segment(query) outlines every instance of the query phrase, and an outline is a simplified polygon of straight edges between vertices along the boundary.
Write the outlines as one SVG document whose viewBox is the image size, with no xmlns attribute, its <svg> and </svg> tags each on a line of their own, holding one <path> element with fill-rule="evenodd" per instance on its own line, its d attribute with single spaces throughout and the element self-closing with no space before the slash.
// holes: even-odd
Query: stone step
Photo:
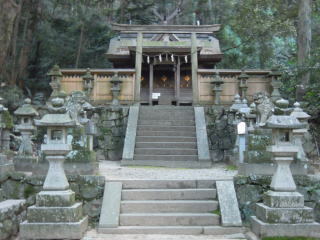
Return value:
<svg viewBox="0 0 320 240">
<path fill-rule="evenodd" d="M 143 130 L 160 131 L 194 131 L 197 129 L 193 126 L 168 126 L 150 125 L 138 125 L 138 130 Z"/>
<path fill-rule="evenodd" d="M 151 120 L 139 119 L 138 122 L 139 125 L 150 125 L 167 126 L 195 126 L 195 121 L 193 120 L 161 120 L 157 119 L 155 120 Z"/>
<path fill-rule="evenodd" d="M 193 121 L 195 120 L 194 116 L 181 114 L 182 115 L 178 115 L 170 113 L 165 113 L 167 114 L 161 113 L 157 114 L 150 113 L 142 115 L 140 113 L 138 123 L 140 119 L 141 120 L 153 120 L 166 121 L 164 120 L 173 121 L 183 121 L 188 120 Z"/>
<path fill-rule="evenodd" d="M 197 142 L 197 141 L 196 137 L 176 137 L 172 136 L 167 137 L 163 136 L 150 136 L 146 137 L 142 136 L 137 136 L 136 138 L 136 142 Z"/>
<path fill-rule="evenodd" d="M 162 200 L 144 201 L 146 200 L 134 201 L 131 200 L 127 201 L 121 201 L 121 213 L 179 213 L 211 213 L 218 208 L 218 201 L 198 200 Z"/>
<path fill-rule="evenodd" d="M 204 169 L 211 168 L 212 166 L 212 161 L 197 161 L 199 160 L 194 161 L 190 161 L 172 160 L 154 160 L 150 159 L 152 160 L 121 160 L 121 166 L 140 166 L 161 167 L 170 168 L 197 169 Z"/>
<path fill-rule="evenodd" d="M 147 160 L 154 161 L 162 161 L 160 160 L 167 161 L 198 161 L 198 155 L 154 155 L 138 154 L 134 154 L 134 160 L 144 160 L 149 161 Z"/>
<path fill-rule="evenodd" d="M 120 226 L 179 226 L 208 226 L 219 225 L 220 221 L 220 217 L 218 215 L 210 213 L 157 213 L 147 214 L 130 213 L 126 214 L 120 214 Z"/>
<path fill-rule="evenodd" d="M 138 131 L 137 132 L 137 136 L 179 136 L 192 137 L 196 137 L 196 135 L 195 131 L 161 131 L 152 131 L 144 130 L 140 130 Z"/>
<path fill-rule="evenodd" d="M 151 190 L 158 189 L 164 190 L 173 189 L 196 189 L 200 190 L 204 188 L 210 188 L 214 189 L 216 184 L 214 180 L 182 180 L 178 179 L 176 180 L 173 179 L 169 180 L 121 180 L 123 188 L 121 189 L 147 189 Z M 118 180 L 113 180 L 116 181 L 120 181 Z"/>
<path fill-rule="evenodd" d="M 126 189 L 122 190 L 122 200 L 126 201 L 129 200 L 214 200 L 217 196 L 216 189 L 207 188 L 199 189 L 193 189 Z"/>
<path fill-rule="evenodd" d="M 245 228 L 241 227 L 232 227 L 210 226 L 153 226 L 120 226 L 117 228 L 100 228 L 98 233 L 113 234 L 158 234 L 181 235 L 198 235 L 202 234 L 211 235 L 215 235 L 222 236 L 217 239 L 221 240 L 228 239 L 226 235 L 230 235 L 237 234 L 245 232 Z M 180 239 L 190 239 L 185 237 Z M 246 239 L 244 236 L 240 239 Z M 231 238 L 235 239 L 230 236 Z"/>
<path fill-rule="evenodd" d="M 153 143 L 147 142 L 136 142 L 136 143 L 135 147 L 138 148 L 184 148 L 193 149 L 197 149 L 197 143 L 195 142 L 151 142 Z"/>
<path fill-rule="evenodd" d="M 135 154 L 139 154 L 154 155 L 196 155 L 197 153 L 197 149 L 193 149 L 175 148 L 135 148 Z"/>
</svg>

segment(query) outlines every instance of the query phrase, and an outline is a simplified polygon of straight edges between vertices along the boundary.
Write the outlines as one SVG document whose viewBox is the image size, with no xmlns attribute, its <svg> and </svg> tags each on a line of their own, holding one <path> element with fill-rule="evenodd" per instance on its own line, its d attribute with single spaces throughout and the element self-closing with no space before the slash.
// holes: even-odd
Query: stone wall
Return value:
<svg viewBox="0 0 320 240">
<path fill-rule="evenodd" d="M 236 190 L 240 211 L 243 219 L 246 224 L 249 224 L 249 220 L 250 216 L 255 215 L 255 204 L 258 202 L 262 202 L 263 198 L 263 193 L 270 190 L 271 176 L 257 176 L 253 175 L 248 177 L 242 176 L 237 176 L 234 178 L 234 182 Z M 311 207 L 315 209 L 315 220 L 320 222 L 320 177 L 308 176 L 294 176 L 297 187 L 298 192 L 304 195 L 305 205 Z"/>
<path fill-rule="evenodd" d="M 26 201 L 22 207 L 16 211 L 13 211 L 11 215 L 14 215 L 13 219 L 17 219 L 18 223 L 24 219 L 25 213 L 23 213 L 27 207 L 35 204 L 35 197 L 38 192 L 41 191 L 45 176 L 27 176 L 23 174 L 14 172 L 8 175 L 0 177 L 0 187 L 2 191 L 4 199 L 25 199 Z M 89 216 L 89 222 L 91 226 L 95 226 L 98 223 L 100 214 L 105 182 L 105 178 L 101 176 L 85 175 L 70 176 L 68 178 L 71 188 L 76 194 L 76 201 L 81 201 L 83 205 L 84 214 Z M 16 229 L 16 224 L 11 224 L 11 235 L 17 232 Z M 1 218 L 0 214 L 0 232 L 6 218 Z"/>
<path fill-rule="evenodd" d="M 129 111 L 129 107 L 117 106 L 111 106 L 102 109 L 99 114 L 99 120 L 97 124 L 98 136 L 98 147 L 102 152 L 105 160 L 121 160 L 124 142 L 126 130 L 127 122 Z"/>
</svg>

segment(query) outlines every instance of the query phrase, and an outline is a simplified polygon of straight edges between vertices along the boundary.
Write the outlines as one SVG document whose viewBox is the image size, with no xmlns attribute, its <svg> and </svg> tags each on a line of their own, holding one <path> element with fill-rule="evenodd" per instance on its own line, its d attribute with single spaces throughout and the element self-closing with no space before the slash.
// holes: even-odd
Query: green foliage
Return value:
<svg viewBox="0 0 320 240">
<path fill-rule="evenodd" d="M 217 209 L 215 210 L 210 213 L 215 214 L 217 214 L 215 215 L 221 216 L 221 214 L 220 209 Z"/>
<path fill-rule="evenodd" d="M 13 120 L 12 116 L 10 115 L 9 111 L 5 111 L 2 113 L 3 115 L 2 114 L 3 118 L 3 123 L 4 127 L 8 129 L 12 129 L 14 127 Z"/>
</svg>

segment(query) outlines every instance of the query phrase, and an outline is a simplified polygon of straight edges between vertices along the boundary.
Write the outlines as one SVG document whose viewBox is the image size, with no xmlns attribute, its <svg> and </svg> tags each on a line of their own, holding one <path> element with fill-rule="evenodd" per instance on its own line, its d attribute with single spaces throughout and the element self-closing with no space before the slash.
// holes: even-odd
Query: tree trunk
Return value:
<svg viewBox="0 0 320 240">
<path fill-rule="evenodd" d="M 11 39 L 13 31 L 14 26 L 14 22 L 16 18 L 18 11 L 18 5 L 12 0 L 1 0 L 0 3 L 0 74 L 4 74 L 4 65 L 5 67 L 7 53 L 10 47 Z"/>
<path fill-rule="evenodd" d="M 23 4 L 24 0 L 21 0 L 19 6 L 18 13 L 15 22 L 14 26 L 14 30 L 12 40 L 12 48 L 11 57 L 12 61 L 11 66 L 11 75 L 9 80 L 9 84 L 12 85 L 14 85 L 16 81 L 17 75 L 16 67 L 17 53 L 17 48 L 18 36 L 20 21 L 21 15 L 21 11 Z"/>
<path fill-rule="evenodd" d="M 75 68 L 78 68 L 81 55 L 82 47 L 84 32 L 84 23 L 81 24 L 80 34 L 78 48 L 77 55 L 76 59 Z"/>
<path fill-rule="evenodd" d="M 298 26 L 298 37 L 297 41 L 298 53 L 298 62 L 299 72 L 301 72 L 299 85 L 297 86 L 297 90 L 296 94 L 297 100 L 301 101 L 305 91 L 305 87 L 307 87 L 309 83 L 310 79 L 310 73 L 307 68 L 307 63 L 310 56 L 311 40 L 311 8 L 312 0 L 300 0 L 299 3 Z"/>
</svg>

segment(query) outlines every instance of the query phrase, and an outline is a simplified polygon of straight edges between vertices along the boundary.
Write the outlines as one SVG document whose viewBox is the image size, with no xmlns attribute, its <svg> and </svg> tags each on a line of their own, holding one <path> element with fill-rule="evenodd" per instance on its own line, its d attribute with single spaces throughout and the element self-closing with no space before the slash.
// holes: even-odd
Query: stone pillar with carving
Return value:
<svg viewBox="0 0 320 240">
<path fill-rule="evenodd" d="M 243 69 L 241 73 L 238 77 L 239 83 L 239 87 L 242 99 L 246 99 L 246 93 L 248 88 L 248 84 L 247 81 L 249 78 L 249 77 L 245 72 Z"/>
<path fill-rule="evenodd" d="M 54 113 L 44 115 L 41 120 L 35 120 L 36 126 L 47 128 L 47 139 L 46 143 L 41 145 L 41 151 L 45 154 L 46 158 L 49 162 L 49 169 L 45 179 L 42 191 L 36 195 L 36 205 L 32 206 L 27 209 L 27 220 L 20 224 L 20 235 L 22 239 L 81 239 L 86 231 L 88 224 L 88 217 L 82 215 L 82 203 L 75 202 L 75 194 L 70 188 L 64 169 L 63 165 L 66 155 L 72 150 L 72 146 L 67 141 L 67 129 L 73 127 L 77 124 L 66 111 L 62 111 L 63 109 L 64 100 L 60 98 L 53 98 L 52 103 Z"/>
</svg>

